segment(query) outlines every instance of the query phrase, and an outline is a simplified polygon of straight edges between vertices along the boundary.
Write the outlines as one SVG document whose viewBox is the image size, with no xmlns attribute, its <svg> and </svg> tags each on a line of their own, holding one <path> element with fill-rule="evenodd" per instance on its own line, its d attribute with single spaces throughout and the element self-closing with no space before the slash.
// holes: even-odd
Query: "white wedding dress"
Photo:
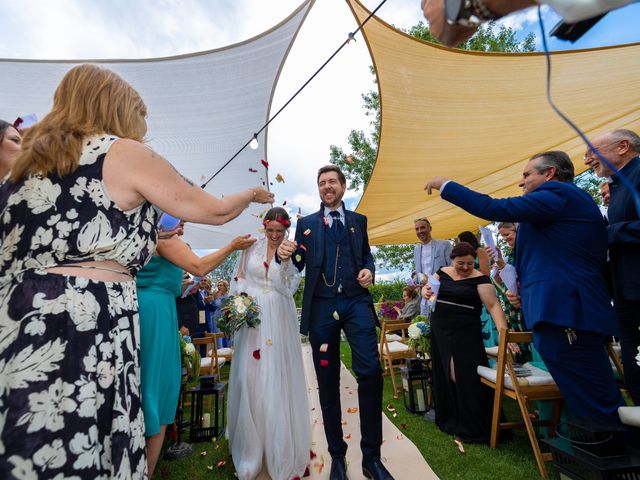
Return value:
<svg viewBox="0 0 640 480">
<path fill-rule="evenodd" d="M 277 264 L 274 258 L 266 268 L 267 240 L 263 237 L 241 255 L 231 289 L 232 294 L 245 292 L 254 298 L 260 309 L 261 324 L 256 328 L 242 328 L 234 336 L 235 351 L 231 365 L 228 396 L 228 423 L 227 438 L 239 480 L 253 480 L 263 468 L 263 461 L 272 480 L 289 480 L 295 477 L 302 477 L 310 460 L 311 438 L 311 424 L 298 323 L 293 295 L 301 281 L 297 271 L 290 261 Z"/>
</svg>

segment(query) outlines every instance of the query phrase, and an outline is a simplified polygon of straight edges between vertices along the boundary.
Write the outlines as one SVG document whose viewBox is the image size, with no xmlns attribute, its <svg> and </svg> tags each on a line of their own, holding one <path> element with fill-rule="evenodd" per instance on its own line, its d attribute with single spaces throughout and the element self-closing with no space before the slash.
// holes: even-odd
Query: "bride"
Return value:
<svg viewBox="0 0 640 480">
<path fill-rule="evenodd" d="M 275 480 L 289 480 L 295 477 L 302 477 L 309 462 L 311 443 L 311 424 L 297 318 L 293 294 L 299 285 L 300 277 L 291 262 L 276 263 L 275 252 L 285 237 L 290 223 L 289 215 L 283 208 L 273 207 L 264 215 L 265 236 L 241 254 L 232 286 L 232 294 L 244 292 L 253 297 L 260 308 L 260 325 L 256 328 L 243 327 L 234 335 L 235 351 L 231 367 L 228 398 L 228 431 L 229 446 L 239 480 L 253 480 L 263 468 L 263 458 L 270 477 Z"/>
</svg>

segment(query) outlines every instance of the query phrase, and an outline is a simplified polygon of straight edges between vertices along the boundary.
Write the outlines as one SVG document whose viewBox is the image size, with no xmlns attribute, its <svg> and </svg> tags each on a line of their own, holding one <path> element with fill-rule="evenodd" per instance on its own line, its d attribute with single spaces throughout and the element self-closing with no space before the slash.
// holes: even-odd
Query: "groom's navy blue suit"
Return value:
<svg viewBox="0 0 640 480">
<path fill-rule="evenodd" d="M 380 446 L 382 442 L 382 374 L 378 355 L 376 332 L 376 319 L 370 293 L 366 288 L 361 287 L 356 279 L 360 270 L 367 269 L 375 273 L 374 263 L 368 242 L 366 217 L 345 209 L 343 204 L 339 210 L 340 217 L 335 219 L 327 213 L 323 204 L 321 210 L 298 221 L 295 237 L 298 247 L 291 259 L 299 270 L 306 268 L 301 325 L 301 333 L 309 335 L 318 382 L 325 432 L 332 457 L 345 456 L 347 445 L 343 439 L 340 397 L 340 330 L 344 330 L 352 351 L 352 365 L 357 378 L 361 429 L 361 447 L 364 458 L 376 458 L 380 456 Z M 334 222 L 344 222 L 331 228 Z"/>
</svg>

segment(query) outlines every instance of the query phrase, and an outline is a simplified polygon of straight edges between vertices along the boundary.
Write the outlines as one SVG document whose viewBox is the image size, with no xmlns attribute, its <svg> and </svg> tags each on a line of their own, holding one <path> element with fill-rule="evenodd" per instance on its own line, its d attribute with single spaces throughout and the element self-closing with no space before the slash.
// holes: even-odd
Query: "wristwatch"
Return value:
<svg viewBox="0 0 640 480">
<path fill-rule="evenodd" d="M 483 23 L 499 19 L 501 16 L 490 11 L 485 5 L 483 0 L 445 0 L 445 16 L 448 23 L 452 25 L 460 25 L 475 28 Z"/>
</svg>

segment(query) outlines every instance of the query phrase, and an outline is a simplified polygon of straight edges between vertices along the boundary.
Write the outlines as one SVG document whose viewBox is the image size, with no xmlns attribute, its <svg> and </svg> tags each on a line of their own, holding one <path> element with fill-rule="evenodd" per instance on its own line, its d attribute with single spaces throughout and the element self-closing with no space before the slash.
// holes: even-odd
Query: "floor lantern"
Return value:
<svg viewBox="0 0 640 480">
<path fill-rule="evenodd" d="M 191 404 L 190 417 L 191 426 L 190 431 L 190 437 L 191 441 L 197 441 L 208 440 L 212 438 L 220 439 L 224 435 L 226 426 L 226 418 L 225 397 L 226 382 L 216 382 L 216 377 L 212 375 L 202 375 L 199 384 L 186 390 L 188 396 Z"/>
<path fill-rule="evenodd" d="M 403 387 L 403 398 L 405 407 L 410 413 L 419 414 L 426 412 L 430 407 L 432 402 L 430 380 L 430 360 L 416 359 L 409 359 L 406 366 L 400 367 Z"/>
</svg>

